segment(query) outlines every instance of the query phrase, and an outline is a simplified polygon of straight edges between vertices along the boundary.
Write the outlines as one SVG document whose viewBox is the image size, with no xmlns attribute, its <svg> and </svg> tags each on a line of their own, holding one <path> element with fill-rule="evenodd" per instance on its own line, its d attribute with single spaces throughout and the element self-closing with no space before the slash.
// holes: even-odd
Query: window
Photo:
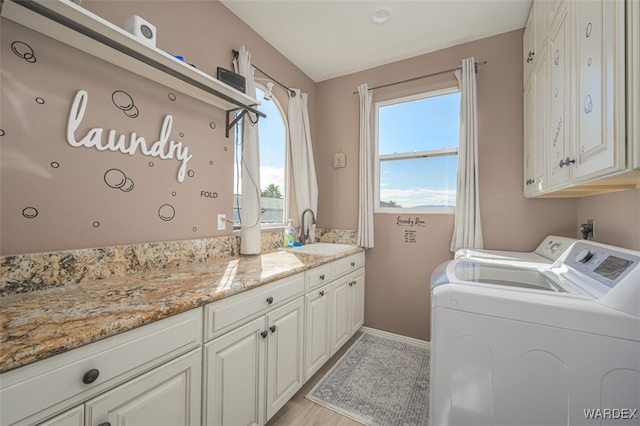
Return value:
<svg viewBox="0 0 640 426">
<path fill-rule="evenodd" d="M 275 226 L 281 226 L 287 223 L 288 190 L 287 186 L 288 176 L 287 145 L 288 135 L 287 126 L 282 108 L 274 95 L 268 100 L 264 99 L 265 89 L 257 85 L 256 90 L 256 97 L 261 103 L 258 110 L 267 114 L 266 118 L 260 118 L 258 123 L 259 129 L 260 152 L 261 218 L 262 227 Z M 241 168 L 242 135 L 241 124 L 236 124 L 235 138 L 234 197 L 234 229 L 239 229 L 242 218 Z"/>
<path fill-rule="evenodd" d="M 447 89 L 375 103 L 376 125 L 376 160 L 375 164 L 376 184 L 376 212 L 401 213 L 452 213 L 455 206 L 459 134 L 460 100 L 460 92 L 458 88 Z"/>
</svg>

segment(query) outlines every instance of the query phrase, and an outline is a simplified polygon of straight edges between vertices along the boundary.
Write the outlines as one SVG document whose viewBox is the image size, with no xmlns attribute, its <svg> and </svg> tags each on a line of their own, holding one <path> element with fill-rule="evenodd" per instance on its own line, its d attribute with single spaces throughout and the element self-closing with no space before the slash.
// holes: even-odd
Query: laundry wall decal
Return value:
<svg viewBox="0 0 640 426">
<path fill-rule="evenodd" d="M 173 119 L 172 115 L 165 115 L 159 134 L 159 138 L 149 146 L 144 137 L 138 135 L 134 132 L 130 133 L 128 141 L 124 134 L 118 134 L 117 130 L 109 130 L 104 137 L 105 129 L 98 127 L 93 127 L 83 138 L 77 139 L 75 134 L 84 117 L 88 102 L 88 92 L 80 89 L 76 94 L 70 110 L 66 137 L 68 144 L 74 147 L 81 147 L 94 148 L 100 151 L 106 151 L 119 152 L 131 155 L 139 152 L 143 155 L 166 160 L 176 159 L 181 162 L 177 175 L 177 180 L 183 183 L 188 163 L 193 157 L 181 141 L 177 142 L 169 139 L 172 127 Z"/>
</svg>

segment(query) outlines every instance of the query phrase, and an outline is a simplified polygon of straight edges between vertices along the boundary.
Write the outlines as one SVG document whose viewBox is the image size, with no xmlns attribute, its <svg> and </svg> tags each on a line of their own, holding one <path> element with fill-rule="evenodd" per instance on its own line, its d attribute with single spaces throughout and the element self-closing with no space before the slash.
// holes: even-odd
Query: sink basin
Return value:
<svg viewBox="0 0 640 426">
<path fill-rule="evenodd" d="M 291 247 L 286 249 L 293 252 L 306 253 L 304 254 L 327 255 L 335 255 L 347 250 L 357 247 L 353 245 L 334 243 L 324 243 L 320 242 L 296 247 Z"/>
</svg>

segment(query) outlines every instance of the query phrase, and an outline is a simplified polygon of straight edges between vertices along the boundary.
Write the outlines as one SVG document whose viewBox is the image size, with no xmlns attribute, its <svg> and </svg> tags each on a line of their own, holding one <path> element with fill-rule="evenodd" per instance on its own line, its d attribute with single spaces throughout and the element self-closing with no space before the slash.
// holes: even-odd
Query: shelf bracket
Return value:
<svg viewBox="0 0 640 426">
<path fill-rule="evenodd" d="M 242 108 L 235 109 L 226 111 L 226 126 L 225 135 L 227 139 L 231 129 L 235 126 L 237 122 L 245 116 L 250 110 Z M 260 117 L 266 117 L 266 114 L 256 110 L 252 110 L 252 112 L 256 112 L 256 124 Z M 239 110 L 241 110 L 241 113 L 235 117 L 231 122 L 230 119 L 231 114 L 235 114 Z"/>
</svg>

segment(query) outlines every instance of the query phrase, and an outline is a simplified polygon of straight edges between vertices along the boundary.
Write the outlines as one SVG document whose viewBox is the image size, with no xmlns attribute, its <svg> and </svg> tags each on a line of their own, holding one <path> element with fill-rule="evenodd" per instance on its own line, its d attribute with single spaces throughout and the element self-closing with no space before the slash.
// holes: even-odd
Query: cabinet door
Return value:
<svg viewBox="0 0 640 426">
<path fill-rule="evenodd" d="M 575 26 L 574 38 L 576 55 L 575 64 L 575 81 L 577 85 L 575 102 L 576 108 L 575 114 L 576 126 L 574 157 L 576 161 L 573 165 L 573 180 L 577 182 L 600 177 L 625 168 L 625 83 L 624 0 L 591 0 L 573 2 Z"/>
<path fill-rule="evenodd" d="M 349 337 L 353 336 L 360 328 L 364 323 L 364 302 L 365 290 L 364 269 L 361 270 L 353 274 L 353 278 L 349 282 L 350 290 L 350 299 L 351 327 Z"/>
<path fill-rule="evenodd" d="M 334 282 L 331 297 L 332 313 L 331 317 L 332 321 L 331 326 L 331 355 L 335 354 L 346 341 L 350 338 L 351 325 L 350 310 L 350 303 L 349 299 L 350 295 L 349 276 L 347 276 Z"/>
<path fill-rule="evenodd" d="M 265 317 L 263 316 L 206 344 L 204 355 L 203 414 L 203 425 L 262 425 L 264 417 L 264 393 L 265 339 L 267 335 Z"/>
<path fill-rule="evenodd" d="M 627 2 L 627 76 L 628 80 L 627 95 L 627 119 L 628 131 L 627 138 L 630 142 L 631 147 L 631 151 L 633 155 L 632 164 L 633 169 L 640 170 L 640 3 L 636 1 L 631 0 Z"/>
<path fill-rule="evenodd" d="M 569 45 L 569 26 L 567 9 L 565 8 L 557 26 L 555 26 L 550 39 L 550 49 L 548 59 L 550 63 L 550 81 L 548 97 L 550 104 L 550 119 L 547 131 L 549 137 L 545 138 L 549 172 L 549 188 L 555 188 L 569 184 L 570 179 L 570 167 L 565 166 L 565 161 L 570 155 L 570 125 L 569 121 L 570 113 L 570 82 L 569 77 L 570 65 L 569 56 L 570 52 Z"/>
<path fill-rule="evenodd" d="M 38 424 L 38 426 L 84 426 L 84 405 L 81 405 L 65 412 L 48 420 Z"/>
<path fill-rule="evenodd" d="M 267 340 L 267 377 L 266 382 L 267 420 L 273 416 L 302 386 L 304 381 L 303 354 L 304 344 L 303 340 L 304 334 L 304 302 L 302 296 L 286 305 L 271 312 L 266 316 L 269 333 Z"/>
<path fill-rule="evenodd" d="M 202 350 L 198 348 L 188 353 L 146 373 L 85 403 L 87 426 L 95 426 L 108 422 L 111 426 L 148 425 L 161 426 L 200 425 L 201 354 Z"/>
<path fill-rule="evenodd" d="M 532 197 L 547 190 L 545 146 L 545 138 L 547 134 L 548 100 L 547 102 L 548 86 L 547 76 L 548 70 L 545 50 L 541 50 L 541 54 L 537 59 L 535 70 L 524 92 L 524 197 Z"/>
<path fill-rule="evenodd" d="M 533 6 L 529 15 L 523 36 L 523 49 L 522 53 L 523 57 L 523 85 L 526 86 L 533 71 L 534 60 L 535 56 L 535 35 L 534 12 Z"/>
<path fill-rule="evenodd" d="M 306 312 L 305 347 L 305 380 L 309 380 L 331 356 L 330 336 L 331 318 L 331 302 L 332 284 L 328 284 L 323 287 L 308 293 L 305 297 Z"/>
</svg>

